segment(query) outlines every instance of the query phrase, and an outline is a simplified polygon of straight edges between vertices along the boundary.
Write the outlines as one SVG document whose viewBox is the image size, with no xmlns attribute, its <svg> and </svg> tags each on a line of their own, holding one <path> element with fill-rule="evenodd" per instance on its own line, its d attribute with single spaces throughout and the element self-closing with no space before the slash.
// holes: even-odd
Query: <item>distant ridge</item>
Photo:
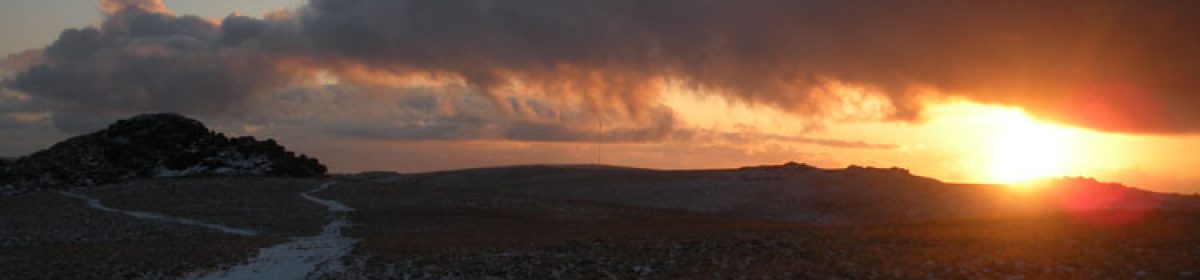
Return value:
<svg viewBox="0 0 1200 280">
<path fill-rule="evenodd" d="M 764 165 L 725 169 L 689 170 L 663 170 L 591 165 L 519 165 L 404 174 L 371 173 L 354 177 L 365 181 L 393 183 L 419 189 L 423 188 L 460 191 L 482 191 L 650 208 L 713 214 L 725 216 L 809 224 L 846 225 L 899 224 L 1036 216 L 1059 217 L 1097 224 L 1119 224 L 1161 211 L 1200 212 L 1200 198 L 1151 192 L 1114 183 L 1107 183 L 1085 178 L 1050 178 L 1037 182 L 1038 186 L 1010 186 L 994 184 L 965 184 L 951 183 L 913 174 L 907 169 L 896 167 L 882 168 L 852 165 L 844 168 L 821 168 L 803 163 L 789 162 L 777 165 Z"/>
<path fill-rule="evenodd" d="M 90 186 L 144 178 L 220 175 L 224 176 L 253 175 L 306 177 L 324 175 L 328 169 L 317 160 L 288 151 L 273 140 L 259 141 L 252 137 L 229 138 L 222 134 L 211 131 L 202 122 L 173 113 L 157 113 L 140 115 L 119 121 L 100 131 L 71 138 L 36 153 L 7 162 L 0 161 L 0 194 L 16 194 L 43 189 L 59 189 Z"/>
</svg>

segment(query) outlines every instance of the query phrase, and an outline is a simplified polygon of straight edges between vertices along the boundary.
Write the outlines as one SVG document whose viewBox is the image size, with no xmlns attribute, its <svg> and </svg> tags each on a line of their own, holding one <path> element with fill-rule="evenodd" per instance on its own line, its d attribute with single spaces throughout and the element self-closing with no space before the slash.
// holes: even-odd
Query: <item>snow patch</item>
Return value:
<svg viewBox="0 0 1200 280">
<path fill-rule="evenodd" d="M 103 211 L 124 214 L 135 218 L 181 224 L 206 228 L 220 231 L 229 234 L 243 236 L 253 236 L 258 235 L 258 232 L 253 230 L 241 229 L 189 219 L 154 213 L 124 210 L 111 208 L 104 205 L 97 199 L 91 197 L 76 193 L 61 191 L 59 193 L 66 196 L 84 200 L 86 201 L 89 207 Z"/>
<path fill-rule="evenodd" d="M 224 175 L 260 175 L 269 173 L 272 169 L 273 163 L 268 157 L 261 155 L 247 155 L 231 148 L 218 152 L 216 156 L 207 158 L 194 165 L 180 169 L 170 169 L 160 164 L 153 169 L 152 176 L 158 178 L 162 178 L 185 177 L 209 174 Z"/>
<path fill-rule="evenodd" d="M 354 209 L 336 201 L 316 198 L 309 194 L 322 191 L 333 185 L 334 182 L 330 182 L 324 184 L 317 188 L 301 194 L 302 197 L 306 199 L 315 203 L 320 204 L 328 208 L 330 212 L 341 213 L 351 212 L 355 210 Z"/>
<path fill-rule="evenodd" d="M 157 166 L 152 175 L 157 178 L 166 178 L 183 177 L 192 176 L 200 174 L 204 174 L 207 169 L 199 165 L 195 165 L 188 168 L 177 170 L 169 169 L 163 166 Z"/>
<path fill-rule="evenodd" d="M 311 196 L 312 193 L 323 191 L 335 183 L 329 181 L 318 188 L 299 194 L 305 199 L 324 206 L 331 212 L 332 221 L 324 227 L 321 233 L 315 236 L 296 238 L 289 242 L 260 250 L 258 255 L 248 263 L 223 271 L 200 275 L 193 275 L 184 278 L 197 280 L 214 279 L 303 279 L 318 278 L 326 274 L 342 272 L 346 269 L 341 259 L 349 253 L 358 240 L 342 236 L 342 230 L 351 225 L 344 214 L 354 210 L 338 201 L 321 199 Z"/>
</svg>

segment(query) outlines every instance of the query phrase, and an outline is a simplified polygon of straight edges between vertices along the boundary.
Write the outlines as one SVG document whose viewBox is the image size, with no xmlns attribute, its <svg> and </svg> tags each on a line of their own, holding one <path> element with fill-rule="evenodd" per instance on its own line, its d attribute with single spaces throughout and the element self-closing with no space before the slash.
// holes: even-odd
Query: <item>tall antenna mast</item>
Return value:
<svg viewBox="0 0 1200 280">
<path fill-rule="evenodd" d="M 598 117 L 598 126 L 596 148 L 596 165 L 601 165 L 602 163 L 601 151 L 602 147 L 603 137 L 604 132 L 603 119 L 602 117 Z"/>
</svg>

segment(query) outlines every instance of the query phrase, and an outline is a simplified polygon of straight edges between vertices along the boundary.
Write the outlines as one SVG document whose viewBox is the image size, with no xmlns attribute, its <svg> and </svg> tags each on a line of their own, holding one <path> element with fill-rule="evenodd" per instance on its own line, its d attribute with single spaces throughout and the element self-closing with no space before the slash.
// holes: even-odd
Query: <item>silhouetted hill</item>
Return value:
<svg viewBox="0 0 1200 280">
<path fill-rule="evenodd" d="M 18 193 L 47 188 L 56 189 L 97 185 L 141 178 L 222 175 L 312 176 L 323 175 L 327 169 L 315 159 L 288 151 L 273 140 L 258 141 L 252 137 L 230 138 L 210 130 L 201 122 L 176 114 L 162 113 L 141 115 L 119 121 L 100 131 L 68 139 L 43 150 L 0 166 L 0 193 Z"/>
<path fill-rule="evenodd" d="M 1155 193 L 1121 185 L 1074 178 L 1041 181 L 1039 186 L 1021 187 L 945 183 L 931 178 L 913 175 L 907 169 L 852 166 L 842 169 L 824 169 L 805 164 L 791 162 L 781 165 L 756 166 L 722 170 L 683 170 L 673 171 L 627 168 L 587 168 L 583 166 L 520 166 L 470 169 L 419 174 L 398 175 L 391 179 L 375 177 L 371 179 L 420 189 L 458 191 L 483 191 L 676 210 L 749 218 L 817 224 L 881 224 L 1059 214 L 1077 215 L 1084 212 L 1123 211 L 1134 214 L 1160 210 L 1198 210 L 1200 200 L 1193 197 Z"/>
</svg>

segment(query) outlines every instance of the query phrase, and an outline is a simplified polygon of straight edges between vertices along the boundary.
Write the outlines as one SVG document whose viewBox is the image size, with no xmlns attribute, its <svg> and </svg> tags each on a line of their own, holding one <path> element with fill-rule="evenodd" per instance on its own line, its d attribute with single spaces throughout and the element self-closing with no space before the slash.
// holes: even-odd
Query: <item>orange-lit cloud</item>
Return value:
<svg viewBox="0 0 1200 280">
<path fill-rule="evenodd" d="M 163 5 L 162 0 L 100 0 L 100 9 L 107 15 L 113 15 L 123 10 L 139 10 L 158 13 L 169 13 L 169 10 Z"/>
<path fill-rule="evenodd" d="M 679 117 L 675 110 L 684 109 L 664 106 L 646 110 L 642 118 L 611 118 L 572 102 L 558 102 L 520 95 L 504 96 L 498 106 L 484 95 L 466 90 L 448 92 L 443 89 L 372 86 L 327 85 L 316 87 L 298 88 L 259 102 L 273 104 L 272 108 L 253 113 L 247 118 L 264 122 L 253 126 L 300 124 L 292 129 L 313 131 L 342 138 L 387 141 L 443 141 L 458 142 L 482 140 L 563 143 L 592 143 L 625 144 L 675 142 L 690 142 L 745 147 L 768 142 L 850 149 L 896 149 L 898 145 L 831 138 L 817 138 L 785 134 L 748 127 L 734 131 L 695 127 Z"/>
<path fill-rule="evenodd" d="M 840 84 L 885 97 L 887 110 L 874 118 L 909 121 L 921 117 L 924 96 L 961 96 L 982 102 L 1018 105 L 1041 117 L 1102 130 L 1160 133 L 1194 132 L 1199 129 L 1197 65 L 1200 27 L 1188 12 L 1198 8 L 1194 2 L 1052 1 L 963 2 L 954 1 L 857 2 L 849 1 L 479 1 L 343 1 L 313 0 L 295 11 L 262 19 L 231 15 L 218 24 L 200 18 L 170 15 L 160 1 L 104 0 L 100 5 L 109 17 L 99 27 L 68 30 L 46 51 L 45 62 L 17 75 L 7 86 L 62 103 L 83 102 L 129 111 L 156 109 L 189 111 L 174 100 L 199 103 L 196 113 L 239 104 L 245 96 L 278 91 L 293 82 L 311 79 L 315 70 L 368 69 L 393 75 L 436 75 L 458 79 L 497 102 L 505 89 L 577 101 L 599 111 L 638 118 L 656 106 L 665 79 L 745 103 L 776 107 L 805 118 L 822 118 L 845 107 L 845 100 L 830 100 L 829 84 Z M 294 61 L 289 68 L 269 67 L 281 60 Z M 187 88 L 165 86 L 190 82 Z M 161 69 L 148 74 L 140 69 Z"/>
<path fill-rule="evenodd" d="M 1071 132 L 1093 140 L 1058 144 L 1086 157 L 1035 173 L 1131 173 L 1139 168 L 1153 169 L 1146 178 L 1161 176 L 1162 165 L 1171 164 L 1170 174 L 1190 174 L 1191 161 L 1166 158 L 1197 143 L 1190 138 L 1129 138 L 1128 133 L 1178 135 L 1200 132 L 1200 69 L 1200 27 L 1189 13 L 1200 8 L 1195 2 L 1057 1 L 1016 1 L 994 2 L 933 0 L 881 2 L 831 1 L 634 0 L 488 1 L 393 0 L 311 0 L 301 7 L 256 18 L 236 14 L 217 20 L 173 14 L 159 0 L 101 0 L 104 19 L 96 25 L 64 30 L 52 45 L 0 59 L 0 126 L 16 129 L 53 127 L 64 133 L 87 132 L 115 119 L 150 111 L 173 111 L 195 116 L 229 130 L 299 139 L 372 142 L 382 146 L 403 145 L 415 153 L 428 146 L 463 148 L 450 166 L 470 159 L 473 149 L 492 148 L 497 157 L 511 157 L 512 146 L 531 145 L 555 150 L 524 158 L 527 163 L 558 155 L 575 159 L 589 157 L 575 151 L 593 140 L 609 143 L 623 163 L 661 167 L 723 167 L 810 158 L 829 168 L 841 163 L 897 165 L 951 180 L 985 181 L 991 154 L 1004 153 L 1003 145 L 986 145 L 1003 126 L 963 122 L 944 124 L 988 115 L 991 107 L 1027 113 L 1028 121 L 1112 132 Z M 939 114 L 947 100 L 964 100 L 974 106 L 952 114 Z M 1036 134 L 1009 145 L 1026 154 L 1044 154 L 1023 147 Z M 698 162 L 671 162 L 667 152 L 680 152 Z M 1129 148 L 1140 143 L 1164 143 L 1161 148 Z M 485 162 L 513 164 L 522 160 L 507 158 Z M 1025 159 L 1017 158 L 1005 164 L 1019 166 Z"/>
</svg>

